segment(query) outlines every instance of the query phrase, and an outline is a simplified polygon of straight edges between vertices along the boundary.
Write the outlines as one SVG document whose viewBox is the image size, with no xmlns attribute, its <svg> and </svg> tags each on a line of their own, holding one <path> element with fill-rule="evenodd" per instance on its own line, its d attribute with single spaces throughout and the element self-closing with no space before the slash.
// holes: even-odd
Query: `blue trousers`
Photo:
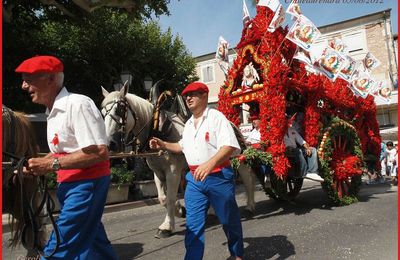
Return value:
<svg viewBox="0 0 400 260">
<path fill-rule="evenodd" d="M 61 242 L 57 251 L 50 259 L 87 260 L 109 260 L 118 259 L 108 239 L 101 220 L 106 200 L 110 180 L 110 176 L 106 176 L 95 179 L 78 181 L 67 183 L 60 183 L 58 188 L 57 195 L 61 207 L 61 211 L 57 220 L 57 224 L 60 234 Z M 45 254 L 48 255 L 52 252 L 56 244 L 56 238 L 53 230 L 53 232 L 44 250 Z"/>
<path fill-rule="evenodd" d="M 204 235 L 207 212 L 210 205 L 214 208 L 215 212 L 221 223 L 226 236 L 228 240 L 228 247 L 231 255 L 236 256 L 243 257 L 243 239 L 242 228 L 240 218 L 240 213 L 236 202 L 235 195 L 234 175 L 232 169 L 230 168 L 223 168 L 221 172 L 209 174 L 204 181 L 197 181 L 193 179 L 192 173 L 188 172 L 186 175 L 187 186 L 185 192 L 185 206 L 187 211 L 186 220 L 186 230 L 185 243 L 186 251 L 185 260 L 199 260 L 203 258 L 205 237 Z"/>
<path fill-rule="evenodd" d="M 312 147 L 310 147 L 311 151 L 311 155 L 307 156 L 303 149 L 297 148 L 294 149 L 296 155 L 295 158 L 299 163 L 300 165 L 302 177 L 303 177 L 308 173 L 317 173 L 318 175 L 318 161 L 316 148 Z"/>
</svg>

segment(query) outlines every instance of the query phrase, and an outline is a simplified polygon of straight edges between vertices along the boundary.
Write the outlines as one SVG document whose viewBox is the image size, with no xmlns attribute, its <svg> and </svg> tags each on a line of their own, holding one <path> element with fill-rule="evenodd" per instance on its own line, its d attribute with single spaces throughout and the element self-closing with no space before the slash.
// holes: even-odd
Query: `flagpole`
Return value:
<svg viewBox="0 0 400 260">
<path fill-rule="evenodd" d="M 290 67 L 292 62 L 294 58 L 294 57 L 298 51 L 298 47 L 299 48 L 296 44 L 296 50 L 294 54 L 291 59 L 290 63 L 289 63 L 288 67 Z"/>
</svg>

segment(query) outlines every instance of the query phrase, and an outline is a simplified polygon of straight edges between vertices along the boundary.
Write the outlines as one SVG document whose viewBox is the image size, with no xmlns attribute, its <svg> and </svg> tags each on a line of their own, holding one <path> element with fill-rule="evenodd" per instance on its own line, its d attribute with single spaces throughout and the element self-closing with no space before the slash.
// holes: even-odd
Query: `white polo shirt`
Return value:
<svg viewBox="0 0 400 260">
<path fill-rule="evenodd" d="M 201 120 L 195 129 L 193 116 L 186 122 L 182 136 L 182 138 L 179 143 L 189 165 L 196 166 L 194 165 L 199 165 L 207 161 L 217 153 L 222 146 L 230 146 L 236 148 L 234 155 L 240 154 L 240 148 L 232 127 L 230 123 L 222 113 L 214 109 L 207 108 L 204 112 Z"/>
<path fill-rule="evenodd" d="M 284 143 L 286 147 L 290 147 L 295 148 L 298 146 L 295 144 L 299 144 L 301 146 L 305 144 L 303 143 L 306 143 L 302 137 L 300 135 L 295 129 L 294 127 L 289 127 L 287 132 L 284 137 Z"/>
<path fill-rule="evenodd" d="M 84 95 L 69 93 L 65 87 L 64 87 L 57 96 L 54 103 L 51 111 L 45 111 L 48 115 L 47 122 L 47 139 L 50 150 L 53 153 L 71 153 L 91 145 L 107 145 L 108 143 L 106 135 L 105 126 L 103 119 L 100 112 L 90 98 Z"/>
</svg>

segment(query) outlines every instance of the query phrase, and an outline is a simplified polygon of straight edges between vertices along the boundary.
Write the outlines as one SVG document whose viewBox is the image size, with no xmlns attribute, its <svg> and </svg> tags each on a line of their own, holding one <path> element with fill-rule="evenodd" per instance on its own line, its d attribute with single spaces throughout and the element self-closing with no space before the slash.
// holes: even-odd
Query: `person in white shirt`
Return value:
<svg viewBox="0 0 400 260">
<path fill-rule="evenodd" d="M 32 98 L 32 102 L 46 106 L 48 115 L 47 122 L 47 139 L 50 151 L 45 157 L 29 158 L 25 173 L 41 176 L 51 172 L 56 172 L 58 185 L 57 196 L 61 206 L 61 210 L 57 220 L 57 226 L 60 236 L 59 244 L 54 231 L 44 249 L 43 259 L 118 259 L 107 236 L 101 220 L 106 200 L 110 179 L 110 167 L 104 121 L 99 111 L 92 100 L 87 96 L 69 93 L 63 85 L 64 74 L 63 72 L 64 66 L 58 58 L 51 56 L 36 56 L 22 62 L 15 71 L 22 74 L 22 89 L 28 92 Z"/>
<path fill-rule="evenodd" d="M 324 182 L 324 179 L 318 175 L 318 163 L 316 150 L 314 147 L 310 147 L 307 143 L 296 130 L 291 123 L 293 121 L 290 116 L 287 116 L 289 122 L 289 126 L 287 131 L 284 137 L 284 143 L 286 147 L 287 152 L 293 154 L 300 164 L 301 171 L 302 177 L 308 179 L 320 182 Z M 299 145 L 302 148 L 298 148 Z"/>
<path fill-rule="evenodd" d="M 258 116 L 256 115 L 254 115 L 250 117 L 250 121 L 252 122 L 253 128 L 249 135 L 247 136 L 246 141 L 246 145 L 250 145 L 259 143 L 261 139 L 260 132 L 260 120 Z"/>
<path fill-rule="evenodd" d="M 244 251 L 242 229 L 239 210 L 235 198 L 235 183 L 234 174 L 229 162 L 230 156 L 240 154 L 240 148 L 232 127 L 224 115 L 217 110 L 207 108 L 209 90 L 206 84 L 199 82 L 192 82 L 182 92 L 188 106 L 193 115 L 186 123 L 179 143 L 170 143 L 153 137 L 149 144 L 151 149 L 164 149 L 176 153 L 183 152 L 188 163 L 190 170 L 186 175 L 185 206 L 187 210 L 185 244 L 186 249 L 185 260 L 199 260 L 203 258 L 204 250 L 204 237 L 206 217 L 208 208 L 212 206 L 222 225 L 227 238 L 230 255 L 228 259 L 237 260 L 242 259 Z"/>
<path fill-rule="evenodd" d="M 392 141 L 390 141 L 386 143 L 387 150 L 386 148 L 386 159 L 387 163 L 388 173 L 391 177 L 391 181 L 393 185 L 396 185 L 397 183 L 397 159 L 398 153 L 397 155 L 397 150 L 394 146 Z"/>
</svg>

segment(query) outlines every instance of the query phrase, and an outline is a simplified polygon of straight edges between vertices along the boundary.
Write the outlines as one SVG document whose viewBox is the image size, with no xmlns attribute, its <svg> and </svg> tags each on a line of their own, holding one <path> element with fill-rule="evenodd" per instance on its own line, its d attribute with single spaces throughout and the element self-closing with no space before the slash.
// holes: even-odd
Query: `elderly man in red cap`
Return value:
<svg viewBox="0 0 400 260">
<path fill-rule="evenodd" d="M 29 159 L 27 168 L 33 175 L 43 175 L 54 170 L 57 174 L 58 189 L 57 196 L 61 206 L 61 211 L 57 221 L 57 225 L 61 240 L 56 251 L 57 241 L 54 231 L 44 249 L 45 259 L 117 259 L 105 232 L 101 219 L 105 204 L 110 178 L 110 169 L 105 128 L 102 116 L 91 99 L 82 95 L 69 93 L 63 85 L 63 63 L 54 56 L 36 56 L 22 62 L 15 71 L 22 74 L 22 89 L 28 92 L 32 98 L 32 102 L 46 106 L 47 120 L 47 138 L 50 152 L 46 157 Z"/>
<path fill-rule="evenodd" d="M 185 260 L 197 260 L 203 258 L 204 250 L 204 234 L 207 211 L 210 205 L 214 208 L 215 212 L 223 226 L 224 231 L 227 237 L 230 255 L 229 259 L 243 259 L 243 237 L 239 210 L 235 198 L 234 174 L 229 161 L 231 155 L 240 153 L 240 148 L 232 127 L 223 114 L 214 109 L 207 108 L 209 90 L 205 84 L 200 82 L 193 82 L 186 87 L 182 93 L 193 116 L 186 122 L 181 140 L 177 143 L 170 143 L 156 138 L 150 139 L 150 149 L 164 149 L 176 153 L 183 152 L 189 165 L 190 170 L 186 175 L 185 205 L 187 210 L 186 221 L 186 232 L 185 243 L 186 251 Z"/>
</svg>

